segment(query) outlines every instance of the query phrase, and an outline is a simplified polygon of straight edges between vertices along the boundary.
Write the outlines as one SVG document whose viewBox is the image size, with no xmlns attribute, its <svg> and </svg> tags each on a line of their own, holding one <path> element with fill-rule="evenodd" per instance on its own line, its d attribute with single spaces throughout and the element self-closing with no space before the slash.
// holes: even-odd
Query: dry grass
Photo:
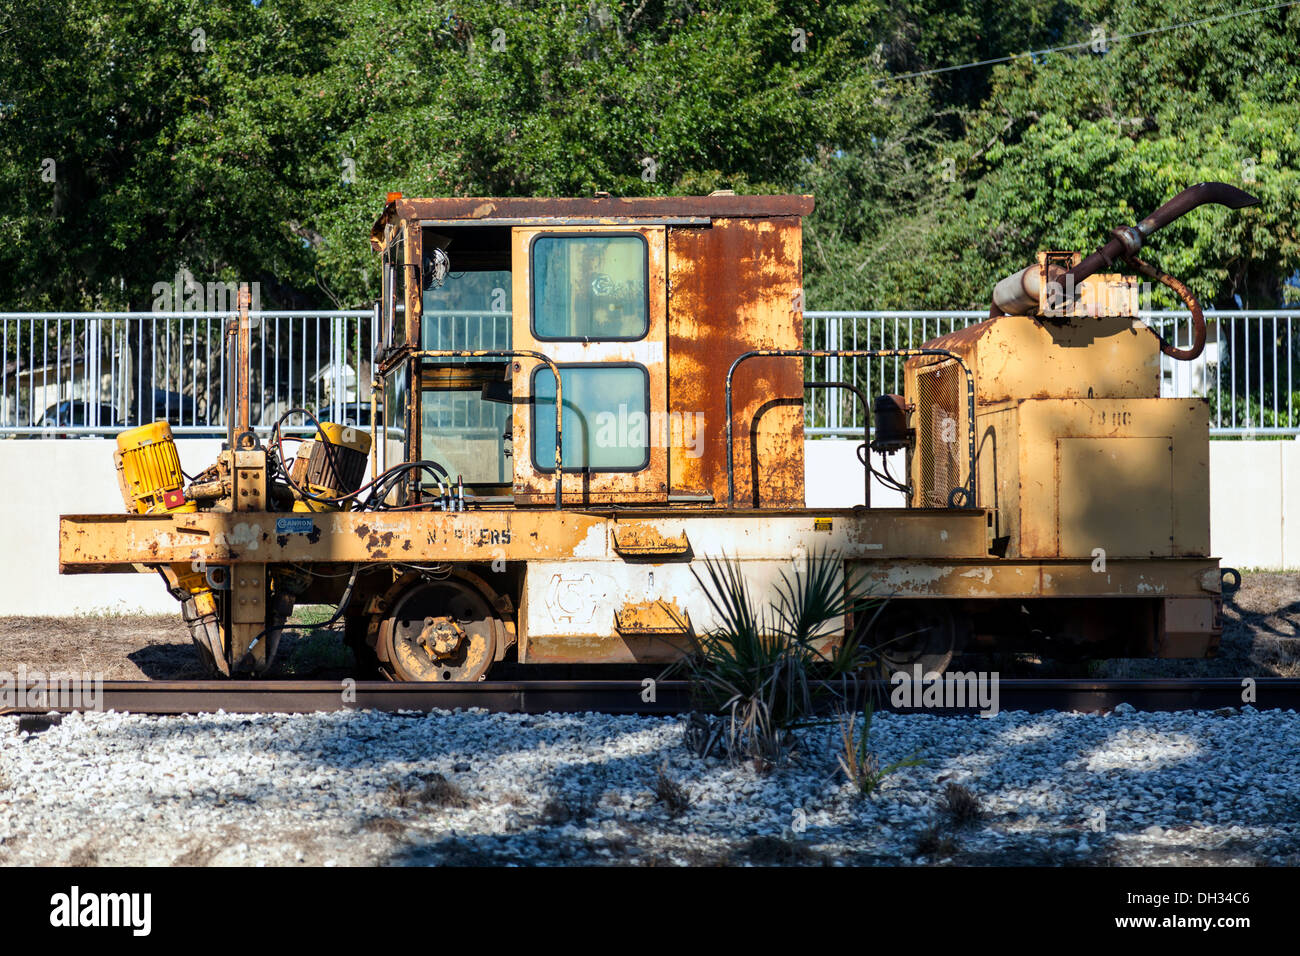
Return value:
<svg viewBox="0 0 1300 956">
<path fill-rule="evenodd" d="M 954 783 L 948 783 L 940 799 L 940 808 L 954 826 L 959 827 L 970 825 L 982 819 L 984 813 L 977 796 L 965 786 Z"/>
<path fill-rule="evenodd" d="M 953 855 L 960 849 L 953 835 L 945 831 L 941 824 L 936 823 L 921 833 L 914 848 L 914 852 L 917 857 L 926 857 L 942 859 Z"/>
<path fill-rule="evenodd" d="M 459 785 L 449 780 L 442 773 L 433 773 L 421 778 L 426 785 L 416 794 L 416 798 L 420 803 L 455 809 L 462 809 L 471 806 L 471 800 Z"/>
<path fill-rule="evenodd" d="M 362 825 L 361 829 L 365 832 L 376 833 L 391 836 L 398 836 L 404 833 L 407 828 L 407 824 L 393 817 L 375 817 L 366 820 Z"/>
<path fill-rule="evenodd" d="M 416 791 L 405 785 L 394 781 L 387 787 L 387 799 L 395 808 L 406 809 L 413 805 Z"/>
<path fill-rule="evenodd" d="M 72 851 L 67 860 L 66 865 L 70 867 L 90 867 L 98 865 L 98 852 L 91 845 L 87 844 L 77 848 Z"/>
<path fill-rule="evenodd" d="M 848 780 L 864 797 L 873 795 L 887 776 L 904 767 L 917 766 L 922 762 L 914 758 L 899 760 L 882 767 L 877 756 L 870 749 L 869 736 L 873 710 L 868 706 L 862 715 L 862 730 L 858 732 L 858 715 L 853 713 L 843 714 L 840 719 L 841 750 L 837 758 L 840 767 Z"/>
<path fill-rule="evenodd" d="M 106 680 L 119 679 L 137 680 L 152 677 L 199 677 L 202 670 L 193 652 L 190 637 L 182 621 L 178 603 L 176 615 L 167 616 L 117 615 L 60 617 L 0 617 L 0 670 L 16 671 L 20 664 L 47 672 L 98 673 Z"/>
<path fill-rule="evenodd" d="M 204 842 L 200 841 L 195 843 L 173 861 L 171 866 L 200 867 L 208 866 L 213 858 L 217 855 L 217 848 Z"/>
<path fill-rule="evenodd" d="M 459 785 L 447 779 L 442 773 L 420 774 L 418 785 L 411 785 L 401 782 L 391 782 L 387 790 L 388 801 L 395 807 L 401 809 L 410 809 L 418 804 L 429 805 L 453 809 L 462 809 L 471 806 L 473 801 L 468 797 Z"/>
<path fill-rule="evenodd" d="M 579 823 L 587 819 L 595 810 L 594 802 L 590 798 L 585 796 L 573 801 L 568 801 L 561 796 L 551 796 L 542 808 L 540 815 L 541 822 L 546 825 L 557 826 L 569 823 Z"/>
<path fill-rule="evenodd" d="M 659 767 L 654 788 L 656 799 L 665 806 L 671 816 L 676 817 L 681 815 L 688 807 L 690 803 L 690 795 L 682 785 L 668 776 L 666 763 Z"/>
<path fill-rule="evenodd" d="M 913 852 L 915 856 L 933 859 L 942 859 L 954 856 L 960 849 L 956 832 L 983 819 L 984 812 L 977 795 L 961 784 L 948 783 L 939 798 L 937 819 L 926 829 L 919 834 Z"/>
<path fill-rule="evenodd" d="M 178 602 L 174 615 L 120 614 L 65 616 L 0 617 L 0 671 L 16 672 L 19 666 L 50 672 L 92 673 L 101 675 L 104 680 L 181 679 L 206 677 L 183 621 Z M 276 660 L 268 676 L 296 676 L 350 669 L 353 661 L 336 631 L 286 631 L 282 637 Z M 295 612 L 294 618 L 321 619 L 312 605 Z"/>
</svg>

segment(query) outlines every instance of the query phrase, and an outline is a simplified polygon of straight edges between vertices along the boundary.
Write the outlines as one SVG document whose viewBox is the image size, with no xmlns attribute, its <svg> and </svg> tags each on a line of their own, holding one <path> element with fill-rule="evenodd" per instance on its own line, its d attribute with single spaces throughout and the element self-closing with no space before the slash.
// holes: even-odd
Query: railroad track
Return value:
<svg viewBox="0 0 1300 956">
<path fill-rule="evenodd" d="M 98 690 L 70 686 L 43 698 L 9 692 L 0 713 L 21 714 L 98 710 L 161 715 L 212 713 L 298 713 L 370 709 L 390 712 L 477 707 L 496 712 L 545 713 L 677 714 L 690 710 L 689 691 L 684 681 L 627 680 L 524 680 L 426 684 L 339 680 L 211 681 L 104 681 Z M 1247 689 L 1239 679 L 1094 680 L 1009 678 L 997 681 L 997 710 L 1104 712 L 1124 703 L 1145 711 L 1237 709 L 1248 703 L 1258 709 L 1300 709 L 1300 678 L 1254 678 L 1252 700 L 1242 699 Z M 891 687 L 876 685 L 882 709 L 950 715 L 979 713 L 980 707 L 893 707 L 889 702 Z"/>
</svg>

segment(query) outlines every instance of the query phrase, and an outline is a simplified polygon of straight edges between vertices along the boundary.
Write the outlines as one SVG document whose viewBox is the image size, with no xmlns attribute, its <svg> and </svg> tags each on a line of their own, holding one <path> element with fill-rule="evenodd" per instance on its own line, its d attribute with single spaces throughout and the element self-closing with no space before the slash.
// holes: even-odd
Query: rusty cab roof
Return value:
<svg viewBox="0 0 1300 956">
<path fill-rule="evenodd" d="M 404 198 L 399 194 L 385 205 L 383 212 L 372 228 L 371 243 L 376 250 L 381 247 L 386 225 L 400 219 L 414 219 L 446 225 L 458 222 L 491 222 L 498 225 L 531 224 L 617 225 L 621 223 L 650 221 L 684 225 L 706 225 L 713 219 L 740 218 L 801 217 L 810 214 L 815 204 L 811 195 L 737 195 L 724 193 L 705 196 L 556 198 L 535 197 L 507 198 Z"/>
</svg>

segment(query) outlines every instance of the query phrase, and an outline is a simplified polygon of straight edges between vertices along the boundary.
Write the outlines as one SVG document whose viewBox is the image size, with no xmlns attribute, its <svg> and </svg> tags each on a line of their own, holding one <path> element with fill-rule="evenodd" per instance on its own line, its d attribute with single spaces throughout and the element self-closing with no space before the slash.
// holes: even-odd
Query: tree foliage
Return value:
<svg viewBox="0 0 1300 956">
<path fill-rule="evenodd" d="M 0 298 L 6 309 L 148 306 L 151 287 L 184 267 L 202 279 L 258 280 L 264 305 L 358 306 L 377 295 L 377 267 L 365 237 L 389 190 L 415 195 L 555 195 L 810 191 L 819 203 L 806 228 L 807 302 L 819 308 L 960 307 L 985 305 L 995 279 L 1031 261 L 1037 248 L 1092 249 L 1114 225 L 1132 222 L 1187 185 L 1209 178 L 1237 183 L 1263 200 L 1247 214 L 1202 209 L 1152 241 L 1152 258 L 1215 304 L 1276 305 L 1300 262 L 1296 223 L 1300 137 L 1300 8 L 1281 9 L 1028 58 L 906 79 L 891 76 L 1088 40 L 1097 24 L 1111 37 L 1228 12 L 1179 0 L 1120 4 L 1104 0 L 946 0 L 936 3 L 633 0 L 581 3 L 364 0 L 0 0 Z"/>
</svg>

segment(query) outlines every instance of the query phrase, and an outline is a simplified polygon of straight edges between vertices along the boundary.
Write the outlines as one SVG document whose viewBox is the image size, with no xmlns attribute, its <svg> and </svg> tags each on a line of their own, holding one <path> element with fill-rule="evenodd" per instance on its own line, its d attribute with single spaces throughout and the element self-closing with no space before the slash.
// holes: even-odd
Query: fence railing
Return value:
<svg viewBox="0 0 1300 956">
<path fill-rule="evenodd" d="M 178 434 L 216 436 L 225 433 L 228 380 L 224 334 L 230 311 L 0 313 L 0 436 L 110 435 L 129 425 L 167 418 Z M 1208 343 L 1199 359 L 1182 363 L 1162 356 L 1162 396 L 1208 398 L 1213 435 L 1300 435 L 1300 310 L 1207 311 Z M 251 354 L 251 415 L 255 429 L 266 432 L 283 411 L 302 404 L 341 422 L 369 426 L 371 359 L 380 329 L 376 310 L 257 311 Z M 937 336 L 985 320 L 987 313 L 974 311 L 805 311 L 805 347 L 813 350 L 860 351 L 916 348 Z M 437 312 L 428 315 L 425 348 L 510 347 L 508 312 Z M 807 381 L 848 381 L 868 395 L 902 391 L 902 359 L 825 357 L 807 360 Z M 807 394 L 807 433 L 812 436 L 861 437 L 865 413 L 854 395 L 842 389 L 816 389 Z M 1185 311 L 1140 312 L 1140 316 L 1177 346 L 1191 342 L 1190 314 Z"/>
<path fill-rule="evenodd" d="M 1165 397 L 1203 397 L 1209 399 L 1211 434 L 1221 436 L 1300 436 L 1300 310 L 1207 310 L 1207 343 L 1200 357 L 1187 363 L 1161 355 L 1161 395 Z M 987 311 L 805 311 L 805 345 L 812 350 L 914 349 L 939 336 L 987 320 Z M 809 380 L 846 381 L 870 395 L 903 391 L 903 358 L 855 359 L 810 359 L 804 375 Z M 841 390 L 817 390 L 806 398 L 806 432 L 811 436 L 860 437 L 864 432 L 861 405 Z M 1176 346 L 1186 347 L 1193 341 L 1190 314 L 1187 310 L 1141 311 L 1138 316 Z"/>
<path fill-rule="evenodd" d="M 0 433 L 32 437 L 112 434 L 127 426 L 164 418 L 178 435 L 219 435 L 225 433 L 229 379 L 225 333 L 230 311 L 96 312 L 0 313 L 0 324 L 4 363 L 0 370 Z M 370 359 L 378 331 L 377 312 L 366 309 L 317 311 L 252 311 L 253 329 L 250 353 L 250 416 L 254 428 L 266 432 L 282 412 L 297 405 L 313 408 L 337 421 L 369 424 Z"/>
</svg>

